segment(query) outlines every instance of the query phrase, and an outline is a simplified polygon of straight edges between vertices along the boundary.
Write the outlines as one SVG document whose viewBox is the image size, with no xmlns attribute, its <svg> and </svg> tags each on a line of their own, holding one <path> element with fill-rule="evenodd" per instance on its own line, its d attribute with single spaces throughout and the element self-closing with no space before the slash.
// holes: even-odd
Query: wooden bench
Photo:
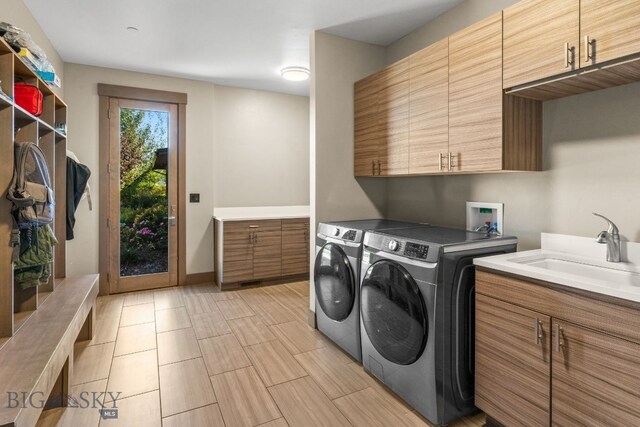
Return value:
<svg viewBox="0 0 640 427">
<path fill-rule="evenodd" d="M 48 406 L 66 406 L 73 370 L 73 355 L 74 343 L 79 340 L 88 340 L 92 338 L 95 326 L 96 300 L 98 293 L 98 275 L 88 275 L 64 279 L 43 305 L 35 312 L 12 338 L 8 340 L 0 350 L 0 426 L 30 427 L 36 425 L 43 408 L 40 402 L 49 400 Z"/>
</svg>

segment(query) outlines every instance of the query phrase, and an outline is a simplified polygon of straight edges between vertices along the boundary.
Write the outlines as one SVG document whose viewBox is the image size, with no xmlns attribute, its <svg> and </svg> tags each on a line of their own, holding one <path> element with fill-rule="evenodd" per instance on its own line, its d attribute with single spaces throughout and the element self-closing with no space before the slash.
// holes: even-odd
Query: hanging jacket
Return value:
<svg viewBox="0 0 640 427">
<path fill-rule="evenodd" d="M 20 285 L 24 289 L 48 283 L 51 273 L 51 264 L 53 260 L 54 247 L 58 242 L 52 230 L 48 224 L 37 228 L 20 231 L 20 255 L 18 260 L 15 265 L 15 271 L 14 273 L 15 283 Z M 36 232 L 36 236 L 32 235 Z"/>
<path fill-rule="evenodd" d="M 67 215 L 66 222 L 66 240 L 73 240 L 74 236 L 75 217 L 75 213 L 85 191 L 91 172 L 88 167 L 77 162 L 71 158 L 67 156 L 67 174 L 66 211 Z"/>
</svg>

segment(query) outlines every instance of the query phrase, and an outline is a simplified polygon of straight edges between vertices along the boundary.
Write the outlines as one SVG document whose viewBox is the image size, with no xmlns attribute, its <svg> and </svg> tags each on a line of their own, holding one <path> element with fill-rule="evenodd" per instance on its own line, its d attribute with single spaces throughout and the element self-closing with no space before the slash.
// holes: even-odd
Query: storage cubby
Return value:
<svg viewBox="0 0 640 427">
<path fill-rule="evenodd" d="M 4 41 L 0 39 L 0 87 L 6 96 L 0 95 L 0 241 L 8 243 L 11 239 L 12 225 L 11 210 L 12 206 L 5 196 L 9 189 L 14 167 L 14 142 L 36 142 L 45 155 L 48 164 L 51 181 L 55 194 L 55 219 L 51 226 L 59 244 L 55 247 L 51 279 L 46 284 L 25 289 L 15 283 L 11 247 L 6 244 L 0 245 L 0 347 L 6 342 L 2 339 L 13 336 L 56 290 L 56 286 L 65 278 L 66 272 L 65 264 L 66 260 L 65 240 L 66 234 L 66 132 L 56 131 L 56 123 L 66 124 L 66 105 L 44 81 L 40 79 Z M 17 81 L 37 86 L 43 94 L 43 112 L 38 118 L 15 104 L 13 86 Z"/>
</svg>

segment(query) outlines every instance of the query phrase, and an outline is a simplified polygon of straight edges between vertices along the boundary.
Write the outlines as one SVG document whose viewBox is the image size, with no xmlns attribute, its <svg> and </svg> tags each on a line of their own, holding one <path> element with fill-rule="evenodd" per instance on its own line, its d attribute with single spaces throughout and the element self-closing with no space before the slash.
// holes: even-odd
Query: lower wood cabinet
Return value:
<svg viewBox="0 0 640 427">
<path fill-rule="evenodd" d="M 483 270 L 477 272 L 476 301 L 476 405 L 494 419 L 505 426 L 640 426 L 640 336 L 637 327 L 640 322 L 640 304 L 557 288 L 551 285 L 503 275 Z"/>
<path fill-rule="evenodd" d="M 308 274 L 309 270 L 309 220 L 305 218 L 296 219 L 244 221 L 215 221 L 215 257 L 216 279 L 220 287 L 225 285 L 238 286 L 243 283 L 297 275 Z"/>
<path fill-rule="evenodd" d="M 550 386 L 550 347 L 548 343 L 551 324 L 550 317 L 482 295 L 477 295 L 476 304 L 476 405 L 504 424 L 518 426 L 547 426 L 549 422 Z"/>
<path fill-rule="evenodd" d="M 289 219 L 282 221 L 282 276 L 304 274 L 309 272 L 310 259 L 309 256 L 309 219 Z"/>
</svg>

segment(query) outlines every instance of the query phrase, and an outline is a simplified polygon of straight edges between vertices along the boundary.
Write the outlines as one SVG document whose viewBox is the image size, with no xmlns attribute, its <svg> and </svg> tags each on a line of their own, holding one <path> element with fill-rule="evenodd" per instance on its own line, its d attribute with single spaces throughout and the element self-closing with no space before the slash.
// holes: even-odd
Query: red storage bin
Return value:
<svg viewBox="0 0 640 427">
<path fill-rule="evenodd" d="M 15 83 L 14 88 L 14 95 L 15 103 L 34 116 L 41 116 L 43 109 L 43 93 L 35 86 L 22 83 Z"/>
</svg>

